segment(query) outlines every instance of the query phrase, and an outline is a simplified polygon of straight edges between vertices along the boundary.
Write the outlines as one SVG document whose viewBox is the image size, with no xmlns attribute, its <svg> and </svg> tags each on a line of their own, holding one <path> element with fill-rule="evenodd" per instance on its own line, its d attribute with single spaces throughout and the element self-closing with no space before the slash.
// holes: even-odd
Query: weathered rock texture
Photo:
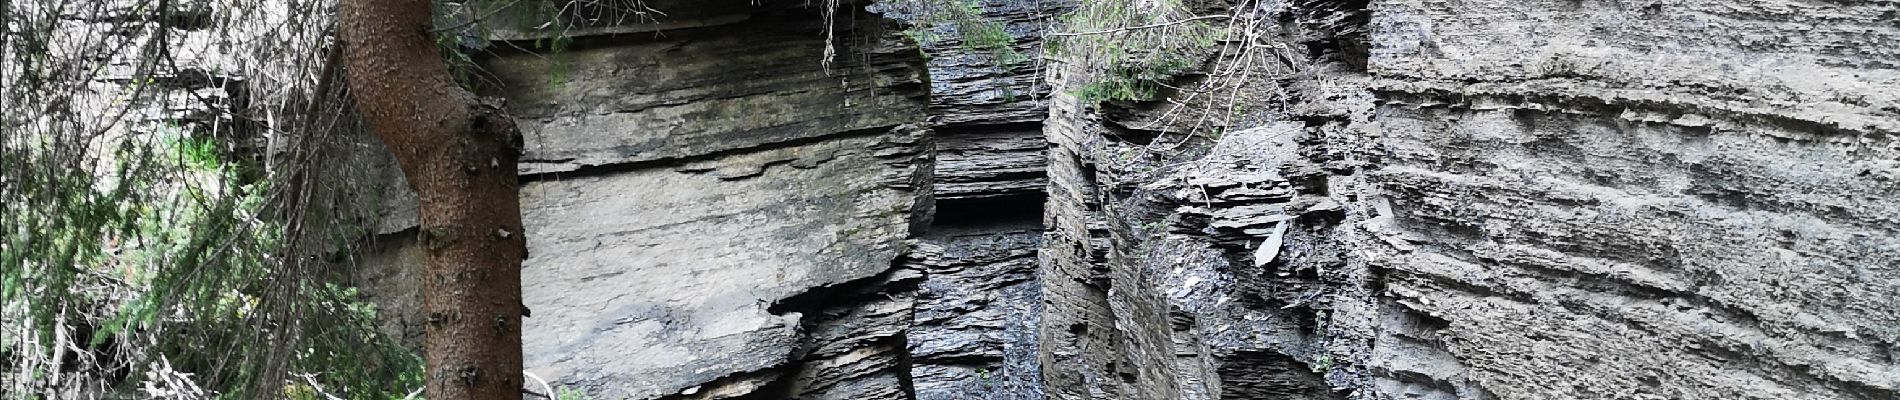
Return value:
<svg viewBox="0 0 1900 400">
<path fill-rule="evenodd" d="M 528 370 L 599 398 L 1042 399 L 1035 336 L 1040 294 L 1035 273 L 1042 177 L 1041 101 L 1047 94 L 1028 59 L 1002 63 L 973 59 L 954 42 L 930 42 L 921 50 L 899 33 L 910 15 L 872 6 L 881 16 L 847 4 L 832 21 L 829 41 L 823 8 L 792 4 L 647 2 L 666 16 L 607 9 L 562 13 L 571 44 L 551 56 L 505 51 L 482 61 L 483 77 L 498 86 L 526 132 L 523 195 L 531 256 L 524 267 Z M 1034 37 L 1055 15 L 1031 2 L 995 2 L 982 9 L 1025 38 L 1014 46 L 1027 55 L 1037 51 Z M 398 265 L 414 254 L 412 216 L 387 214 L 374 261 Z M 508 12 L 486 31 L 499 50 L 562 35 L 548 27 L 512 23 Z M 364 275 L 368 284 L 400 292 L 410 278 L 397 268 Z M 414 334 L 412 319 L 385 320 L 385 328 Z M 383 300 L 399 309 L 414 297 Z M 928 89 L 962 94 L 926 97 Z M 823 64 L 828 45 L 839 56 Z M 935 213 L 939 200 L 954 211 Z"/>
<path fill-rule="evenodd" d="M 896 2 L 844 6 L 827 27 L 821 8 L 785 3 L 646 1 L 663 14 L 577 8 L 564 23 L 575 38 L 568 50 L 548 57 L 509 52 L 481 61 L 528 130 L 524 197 L 533 257 L 526 266 L 530 370 L 599 398 L 1238 399 L 1885 399 L 1900 396 L 1900 277 L 1896 277 L 1900 107 L 1894 2 L 1395 0 L 1300 0 L 1207 6 L 1260 22 L 1254 36 L 1228 42 L 1266 50 L 1209 59 L 1204 69 L 1251 60 L 1234 99 L 1247 111 L 1195 122 L 1168 118 L 1171 102 L 1087 104 L 1066 91 L 1092 72 L 1051 59 L 1043 71 L 1038 37 L 1070 2 L 987 0 L 972 5 L 1018 38 L 1009 48 L 1033 59 L 998 63 L 995 51 L 961 46 L 958 29 Z M 398 214 L 381 226 L 387 257 L 401 258 L 409 224 Z M 489 31 L 500 49 L 551 36 L 544 27 Z M 906 23 L 927 23 L 938 40 L 915 44 L 900 33 Z M 1177 87 L 1238 75 L 1186 74 Z M 1226 106 L 1202 97 L 1185 107 Z M 821 65 L 828 42 L 839 58 Z"/>
<path fill-rule="evenodd" d="M 1046 145 L 1039 124 L 1046 116 L 1050 87 L 1042 81 L 1035 55 L 1041 53 L 1041 36 L 1061 11 L 1073 6 L 1073 1 L 989 0 L 968 3 L 968 10 L 979 14 L 976 22 L 1008 32 L 1014 40 L 997 48 L 974 48 L 966 43 L 972 23 L 930 17 L 928 7 L 958 7 L 944 2 L 892 1 L 879 3 L 876 8 L 912 23 L 912 37 L 936 38 L 920 44 L 927 58 L 932 94 L 929 121 L 935 129 L 936 159 L 933 186 L 937 206 L 932 226 L 905 262 L 926 277 L 917 293 L 916 314 L 909 343 L 915 398 L 928 400 L 983 399 L 1044 399 L 1037 338 L 1042 296 L 1036 253 L 1040 245 Z"/>
<path fill-rule="evenodd" d="M 1295 48 L 1258 72 L 1283 79 L 1253 84 L 1243 102 L 1270 112 L 1223 122 L 1225 135 L 1196 137 L 1177 125 L 1126 134 L 1166 104 L 1110 104 L 1088 109 L 1059 95 L 1051 121 L 1051 191 L 1044 343 L 1049 392 L 1059 398 L 1354 398 L 1879 399 L 1900 396 L 1896 343 L 1894 208 L 1895 122 L 1900 115 L 1893 2 L 1764 2 L 1297 1 L 1265 4 L 1256 16 L 1276 22 L 1265 44 Z"/>
<path fill-rule="evenodd" d="M 1035 273 L 1041 234 L 1036 220 L 1009 223 L 935 227 L 911 254 L 907 264 L 927 277 L 917 293 L 916 315 L 910 337 L 911 366 L 917 399 L 1042 399 L 1041 372 L 1036 360 L 1040 286 Z"/>
<path fill-rule="evenodd" d="M 848 6 L 829 22 L 819 9 L 793 4 L 740 3 L 701 5 L 661 4 L 684 25 L 657 24 L 637 18 L 589 18 L 588 9 L 562 16 L 572 43 L 551 56 L 504 51 L 482 62 L 484 76 L 494 79 L 526 133 L 522 194 L 531 255 L 523 270 L 525 304 L 534 314 L 526 320 L 524 344 L 529 371 L 598 398 L 727 398 L 755 392 L 796 394 L 808 398 L 886 398 L 904 392 L 896 359 L 904 357 L 901 333 L 910 321 L 909 303 L 866 296 L 796 300 L 817 291 L 834 291 L 889 277 L 914 230 L 925 226 L 930 210 L 931 137 L 922 122 L 927 105 L 923 70 L 892 24 Z M 501 27 L 495 38 L 524 40 L 495 47 L 524 46 L 551 33 Z M 820 63 L 828 45 L 841 55 L 829 64 Z"/>
<path fill-rule="evenodd" d="M 926 39 L 921 45 L 930 72 L 931 92 L 930 122 L 938 134 L 938 167 L 935 193 L 942 200 L 992 197 L 1041 193 L 1046 184 L 1044 161 L 1046 142 L 1042 137 L 1040 125 L 1048 113 L 1047 102 L 1051 88 L 1041 77 L 1042 35 L 1051 28 L 1058 16 L 1075 5 L 1074 0 L 988 0 L 968 2 L 947 2 L 924 0 L 889 0 L 878 3 L 872 8 L 913 24 L 911 36 Z M 970 42 L 977 31 L 990 28 L 1005 32 L 1014 40 L 990 47 Z M 960 8 L 973 14 L 962 17 L 950 8 Z"/>
<path fill-rule="evenodd" d="M 664 34 L 581 38 L 565 54 L 505 56 L 484 63 L 501 81 L 527 132 L 526 157 L 544 173 L 523 188 L 532 256 L 524 270 L 527 307 L 543 309 L 525 325 L 529 369 L 603 397 L 650 398 L 669 394 L 734 393 L 784 380 L 792 393 L 833 390 L 842 378 L 823 375 L 842 353 L 874 351 L 880 335 L 803 312 L 877 313 L 878 304 L 838 312 L 825 306 L 776 313 L 773 305 L 797 295 L 884 274 L 904 251 L 903 241 L 928 212 L 929 137 L 926 130 L 906 124 L 921 120 L 925 100 L 920 71 L 877 18 L 848 9 L 836 22 L 841 57 L 827 69 L 818 62 L 826 47 L 824 19 L 809 9 L 751 8 L 743 29 L 710 27 L 669 30 Z M 809 368 L 795 377 L 781 372 L 802 362 Z M 562 67 L 567 82 L 544 83 Z M 894 365 L 866 364 L 867 374 Z M 872 329 L 902 329 L 888 324 L 868 324 Z M 747 374 L 761 379 L 729 379 Z"/>
<path fill-rule="evenodd" d="M 1900 153 L 1900 75 L 1894 2 L 1650 2 L 1613 5 L 1540 4 L 1409 2 L 1382 2 L 1372 20 L 1371 73 L 1382 78 L 1373 88 L 1386 102 L 1380 119 L 1388 160 L 1377 176 L 1395 212 L 1387 226 L 1403 232 L 1405 242 L 1377 259 L 1389 268 L 1388 291 L 1403 305 L 1440 321 L 1443 349 L 1467 365 L 1466 376 L 1500 397 L 1733 398 L 1892 398 L 1900 395 L 1900 371 L 1892 347 L 1900 337 L 1900 311 L 1892 300 L 1900 285 L 1893 162 Z"/>
</svg>

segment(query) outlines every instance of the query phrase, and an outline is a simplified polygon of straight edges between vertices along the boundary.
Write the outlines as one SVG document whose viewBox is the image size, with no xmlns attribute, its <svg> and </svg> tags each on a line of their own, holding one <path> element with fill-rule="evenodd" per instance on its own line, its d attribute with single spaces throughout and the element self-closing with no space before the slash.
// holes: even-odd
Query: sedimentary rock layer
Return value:
<svg viewBox="0 0 1900 400">
<path fill-rule="evenodd" d="M 1064 251 L 1044 267 L 1053 303 L 1044 325 L 1115 326 L 1114 336 L 1045 328 L 1047 361 L 1103 360 L 1164 349 L 1139 338 L 1160 324 L 1174 325 L 1175 373 L 1186 398 L 1762 398 L 1875 399 L 1900 395 L 1894 349 L 1894 229 L 1894 121 L 1898 120 L 1892 2 L 1729 2 L 1297 1 L 1264 10 L 1286 33 L 1269 40 L 1309 51 L 1280 59 L 1292 71 L 1261 71 L 1285 77 L 1255 93 L 1277 93 L 1251 103 L 1279 113 L 1172 152 L 1116 141 L 1117 120 L 1163 104 L 1112 105 L 1069 113 L 1058 100 L 1048 137 L 1061 147 L 1052 159 L 1051 252 Z M 1137 398 L 1100 379 L 1109 367 L 1081 366 L 1050 372 L 1050 392 L 1064 398 Z M 1118 299 L 1172 308 L 1171 321 L 1114 302 Z M 1306 371 L 1317 374 L 1330 389 L 1315 392 Z M 1118 270 L 1141 274 L 1135 279 L 1114 279 Z"/>
<path fill-rule="evenodd" d="M 944 40 L 917 43 L 898 34 L 904 23 L 941 24 L 888 4 L 840 10 L 827 41 L 822 9 L 733 3 L 670 5 L 671 22 L 605 23 L 581 17 L 568 50 L 548 57 L 508 52 L 482 61 L 527 128 L 530 355 L 535 372 L 601 397 L 664 398 L 1352 399 L 1737 398 L 1882 399 L 1896 397 L 1900 242 L 1895 242 L 1900 108 L 1893 2 L 1762 1 L 1668 2 L 1301 0 L 1253 4 L 1248 13 L 1266 32 L 1237 42 L 1257 47 L 1235 101 L 1254 112 L 1195 127 L 1163 120 L 1171 101 L 1088 103 L 1064 91 L 1090 73 L 1060 63 L 1000 63 L 960 44 L 955 24 L 921 26 Z M 1035 37 L 1067 3 L 997 0 L 971 5 L 1017 37 L 1009 50 L 1034 56 Z M 515 28 L 494 37 L 524 43 L 548 32 Z M 406 224 L 379 228 L 398 255 Z M 1220 77 L 1187 73 L 1179 87 Z M 827 44 L 842 57 L 821 64 Z"/>
</svg>

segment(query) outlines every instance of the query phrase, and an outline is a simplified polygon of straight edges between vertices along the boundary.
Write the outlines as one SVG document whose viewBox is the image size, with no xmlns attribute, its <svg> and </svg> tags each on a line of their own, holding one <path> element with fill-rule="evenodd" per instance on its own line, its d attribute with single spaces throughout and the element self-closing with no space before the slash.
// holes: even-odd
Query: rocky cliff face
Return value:
<svg viewBox="0 0 1900 400">
<path fill-rule="evenodd" d="M 1209 59 L 1202 67 L 1241 65 L 1250 76 L 1231 99 L 1251 111 L 1189 124 L 1170 118 L 1171 102 L 1085 102 L 1072 92 L 1092 72 L 1061 60 L 1006 62 L 959 42 L 959 26 L 934 21 L 905 1 L 846 5 L 835 13 L 785 2 L 645 2 L 665 16 L 617 10 L 608 18 L 568 15 L 569 48 L 550 57 L 509 51 L 482 61 L 528 133 L 523 195 L 532 255 L 525 268 L 529 371 L 600 398 L 1236 399 L 1745 398 L 1885 399 L 1900 396 L 1900 282 L 1896 230 L 1900 80 L 1893 2 L 1762 1 L 1668 2 L 1297 0 L 1209 6 L 1263 26 L 1243 43 L 1269 50 Z M 985 0 L 971 6 L 1011 34 L 1010 51 L 1038 56 L 1041 35 L 1073 2 Z M 377 259 L 400 265 L 412 223 L 392 214 Z M 533 28 L 490 32 L 503 46 L 554 37 Z M 921 45 L 901 34 L 907 23 L 937 35 Z M 398 287 L 405 278 L 393 273 L 371 282 Z M 1188 73 L 1179 86 L 1220 77 Z"/>
<path fill-rule="evenodd" d="M 1165 104 L 1107 104 L 1091 110 L 1058 98 L 1051 122 L 1053 243 L 1044 278 L 1074 277 L 1068 307 L 1050 307 L 1044 322 L 1071 321 L 1069 332 L 1045 330 L 1056 361 L 1076 359 L 1100 362 L 1050 374 L 1048 384 L 1078 387 L 1065 398 L 1891 398 L 1898 393 L 1891 298 L 1896 288 L 1891 220 L 1895 69 L 1892 42 L 1893 3 L 1651 2 L 1638 4 L 1577 2 L 1301 1 L 1264 4 L 1258 13 L 1279 26 L 1266 45 L 1301 49 L 1258 71 L 1285 78 L 1247 90 L 1273 117 L 1227 121 L 1223 135 L 1195 137 L 1167 125 L 1130 135 Z"/>
<path fill-rule="evenodd" d="M 526 131 L 523 195 L 532 258 L 524 265 L 524 294 L 532 314 L 524 343 L 530 372 L 598 398 L 928 398 L 1042 398 L 1035 337 L 1040 295 L 1036 267 L 1043 174 L 1041 122 L 1047 90 L 1029 60 L 977 59 L 961 49 L 956 26 L 930 21 L 901 4 L 845 5 L 834 14 L 799 3 L 646 3 L 665 16 L 614 9 L 572 11 L 561 31 L 499 19 L 489 34 L 502 48 L 561 38 L 571 43 L 553 56 L 505 51 L 481 62 Z M 1022 35 L 1013 50 L 1031 55 L 1058 2 L 1042 9 L 1024 2 L 996 2 L 977 9 Z M 387 216 L 376 264 L 413 264 L 412 220 L 397 212 Z M 399 268 L 380 268 L 365 280 L 398 293 L 409 279 Z M 939 30 L 946 39 L 918 45 L 904 31 Z M 384 324 L 414 335 L 413 316 Z M 414 295 L 384 300 L 401 309 Z M 400 194 L 391 210 L 406 209 Z"/>
<path fill-rule="evenodd" d="M 1468 19 L 1512 7 L 1498 2 L 1379 4 L 1404 13 L 1374 14 L 1372 68 L 1380 97 L 1387 164 L 1378 174 L 1405 242 L 1380 259 L 1394 270 L 1387 289 L 1409 307 L 1443 321 L 1443 348 L 1468 366 L 1467 376 L 1501 397 L 1522 398 L 1574 392 L 1582 396 L 1674 398 L 1890 398 L 1900 394 L 1900 372 L 1894 360 L 1896 275 L 1891 170 L 1896 153 L 1897 80 L 1893 2 L 1746 2 L 1625 4 L 1624 8 L 1552 5 L 1507 17 L 1511 27 Z"/>
<path fill-rule="evenodd" d="M 832 18 L 802 7 L 737 5 L 687 8 L 675 17 L 691 22 L 656 35 L 576 15 L 569 21 L 572 44 L 553 56 L 504 52 L 482 63 L 497 80 L 526 134 L 523 197 L 531 256 L 523 270 L 525 303 L 533 311 L 523 343 L 529 371 L 602 398 L 725 398 L 749 392 L 826 393 L 857 391 L 890 394 L 898 387 L 861 388 L 858 381 L 896 381 L 895 358 L 902 355 L 901 323 L 910 319 L 908 304 L 893 306 L 859 293 L 866 282 L 915 280 L 890 273 L 929 214 L 930 136 L 922 125 L 928 93 L 914 51 L 894 39 L 895 27 L 850 8 Z M 532 40 L 552 33 L 526 30 L 501 32 L 498 37 Z M 829 46 L 848 56 L 822 66 L 817 56 Z M 799 300 L 821 291 L 820 301 Z M 827 23 L 837 38 L 826 42 Z"/>
</svg>

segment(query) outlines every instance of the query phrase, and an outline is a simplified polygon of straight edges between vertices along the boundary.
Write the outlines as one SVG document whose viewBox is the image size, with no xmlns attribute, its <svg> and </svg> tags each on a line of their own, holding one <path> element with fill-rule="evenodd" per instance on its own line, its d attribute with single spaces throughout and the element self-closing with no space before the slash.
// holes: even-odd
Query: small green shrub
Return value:
<svg viewBox="0 0 1900 400">
<path fill-rule="evenodd" d="M 1166 83 L 1181 74 L 1195 69 L 1219 46 L 1226 35 L 1225 27 L 1193 16 L 1179 0 L 1164 0 L 1148 3 L 1152 9 L 1140 9 L 1133 0 L 1091 0 L 1082 2 L 1078 9 L 1062 18 L 1058 33 L 1047 38 L 1047 52 L 1087 72 L 1071 92 L 1085 103 L 1098 103 L 1104 101 L 1156 101 L 1166 88 Z"/>
<path fill-rule="evenodd" d="M 557 389 L 557 394 L 556 396 L 557 400 L 588 400 L 584 392 L 574 389 L 566 387 L 564 387 Z"/>
<path fill-rule="evenodd" d="M 1331 370 L 1335 363 L 1333 356 L 1329 353 L 1325 354 L 1322 354 L 1316 358 L 1314 362 L 1311 365 L 1311 371 L 1316 374 L 1323 374 L 1326 372 Z"/>
<path fill-rule="evenodd" d="M 1008 70 L 1032 60 L 1015 48 L 1019 38 L 1009 32 L 1005 24 L 987 17 L 979 0 L 899 0 L 888 3 L 893 7 L 913 16 L 904 34 L 919 45 L 919 50 L 925 60 L 932 58 L 924 48 L 938 45 L 953 39 L 961 51 L 984 55 L 990 68 L 996 70 L 998 76 L 1007 76 Z M 1011 85 L 998 85 L 1004 101 L 1013 101 L 1016 95 L 1011 89 Z M 951 32 L 955 38 L 942 36 L 939 29 Z"/>
</svg>

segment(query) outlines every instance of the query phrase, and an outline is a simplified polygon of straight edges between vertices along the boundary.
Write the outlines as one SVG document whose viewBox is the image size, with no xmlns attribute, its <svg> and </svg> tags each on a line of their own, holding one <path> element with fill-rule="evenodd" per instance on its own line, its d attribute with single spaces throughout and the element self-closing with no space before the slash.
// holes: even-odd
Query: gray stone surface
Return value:
<svg viewBox="0 0 1900 400">
<path fill-rule="evenodd" d="M 764 8 L 752 9 L 744 22 L 718 27 L 670 30 L 661 35 L 650 34 L 575 38 L 567 51 L 548 55 L 522 54 L 502 55 L 483 64 L 498 80 L 525 134 L 524 175 L 696 156 L 753 147 L 804 143 L 845 132 L 878 132 L 896 123 L 921 122 L 924 78 L 914 64 L 914 54 L 869 14 L 846 14 L 839 23 L 860 26 L 835 42 L 842 52 L 828 70 L 821 65 L 826 45 L 824 21 L 811 10 Z"/>
<path fill-rule="evenodd" d="M 947 200 L 1040 193 L 1047 184 L 1044 161 L 1047 144 L 1041 134 L 1040 124 L 1047 115 L 1051 87 L 1042 77 L 1042 35 L 1052 29 L 1061 14 L 1075 7 L 1075 0 L 987 0 L 953 3 L 930 0 L 887 0 L 875 2 L 869 9 L 906 22 L 911 37 L 920 38 L 931 85 L 930 125 L 938 131 L 939 161 L 936 197 Z M 988 48 L 966 42 L 971 34 L 966 29 L 998 28 L 1012 38 L 1004 47 Z"/>
<path fill-rule="evenodd" d="M 909 337 L 911 372 L 915 385 L 915 399 L 945 400 L 973 398 L 1022 400 L 1043 399 L 1036 335 L 1041 295 L 1035 271 L 1041 234 L 1037 221 L 1017 221 L 971 226 L 939 226 L 932 229 L 906 259 L 905 265 L 921 271 L 925 278 L 916 294 L 916 312 Z"/>
<path fill-rule="evenodd" d="M 904 241 L 929 222 L 933 146 L 930 131 L 920 126 L 927 108 L 923 71 L 910 48 L 876 16 L 850 6 L 840 9 L 834 45 L 841 56 L 828 66 L 820 62 L 827 46 L 823 13 L 797 5 L 730 2 L 671 10 L 728 24 L 690 28 L 631 18 L 616 26 L 577 26 L 569 50 L 548 56 L 505 51 L 484 61 L 484 76 L 496 80 L 526 133 L 522 201 L 531 257 L 524 264 L 524 298 L 533 315 L 524 321 L 524 348 L 529 371 L 597 398 L 726 398 L 753 396 L 841 399 L 898 397 L 908 390 L 898 361 L 906 357 L 902 333 L 910 322 L 909 278 L 893 278 L 893 267 L 909 246 Z M 382 260 L 413 264 L 399 233 L 389 236 Z M 372 277 L 379 286 L 398 287 L 406 274 L 393 271 Z M 525 39 L 550 33 L 501 29 L 494 39 Z M 398 215 L 383 232 L 404 232 Z M 663 34 L 626 34 L 656 26 Z M 413 321 L 385 322 L 399 329 Z"/>
<path fill-rule="evenodd" d="M 1046 185 L 1046 154 L 1047 142 L 1042 138 L 1039 125 L 1010 124 L 968 127 L 961 130 L 954 128 L 939 128 L 937 138 L 937 169 L 933 187 L 938 200 L 978 199 L 1041 193 Z"/>
<path fill-rule="evenodd" d="M 1411 13 L 1374 13 L 1371 73 L 1386 78 L 1373 86 L 1389 104 L 1380 110 L 1388 162 L 1376 177 L 1392 201 L 1393 219 L 1384 224 L 1401 232 L 1404 243 L 1375 253 L 1377 263 L 1392 268 L 1389 291 L 1405 306 L 1444 321 L 1438 338 L 1484 387 L 1503 399 L 1568 396 L 1634 398 L 1798 398 L 1873 399 L 1900 396 L 1900 374 L 1891 351 L 1900 314 L 1890 300 L 1900 287 L 1895 271 L 1894 187 L 1885 172 L 1896 156 L 1900 53 L 1895 53 L 1894 2 L 1728 2 L 1636 3 L 1627 7 L 1538 5 L 1525 14 L 1520 4 L 1501 2 L 1391 2 L 1388 6 Z M 1498 40 L 1530 33 L 1538 40 Z"/>
<path fill-rule="evenodd" d="M 888 399 L 909 398 L 912 385 L 911 365 L 906 346 L 910 338 L 917 287 L 925 275 L 914 269 L 899 267 L 875 278 L 810 292 L 777 307 L 786 312 L 800 312 L 806 314 L 804 329 L 811 337 L 801 349 L 800 363 L 789 372 L 782 389 L 760 391 L 753 398 L 843 399 Z"/>
<path fill-rule="evenodd" d="M 880 137 L 838 139 L 812 145 L 760 151 L 694 162 L 670 169 L 647 169 L 602 176 L 533 182 L 523 187 L 531 257 L 524 267 L 524 300 L 538 312 L 525 325 L 524 347 L 530 369 L 565 383 L 582 383 L 599 395 L 647 397 L 678 391 L 731 373 L 773 368 L 787 362 L 800 342 L 799 315 L 767 312 L 772 303 L 810 290 L 874 276 L 888 269 L 902 251 L 915 199 L 908 190 L 893 189 L 907 178 L 915 150 L 910 143 L 893 144 Z M 896 163 L 878 156 L 883 151 L 902 151 Z"/>
<path fill-rule="evenodd" d="M 528 160 L 530 360 L 536 371 L 607 398 L 1236 399 L 1885 399 L 1900 395 L 1897 221 L 1900 98 L 1894 2 L 1301 0 L 1263 3 L 1257 17 L 1274 31 L 1246 43 L 1286 50 L 1261 55 L 1239 100 L 1259 113 L 1217 120 L 1200 131 L 1161 120 L 1168 103 L 1081 105 L 1062 85 L 1089 71 L 1031 63 L 998 66 L 948 40 L 909 49 L 879 17 L 907 20 L 916 15 L 885 2 L 841 17 L 857 23 L 830 75 L 816 63 L 825 46 L 818 11 L 777 4 L 649 2 L 676 18 L 648 25 L 572 20 L 581 36 L 569 53 L 548 58 L 509 53 L 487 61 L 529 129 Z M 1018 37 L 1014 50 L 1033 55 L 1036 35 L 1069 3 L 995 0 L 975 3 Z M 404 225 L 380 228 L 399 251 Z M 497 38 L 530 38 L 549 33 L 517 28 Z"/>
<path fill-rule="evenodd" d="M 932 186 L 938 205 L 933 225 L 904 263 L 926 277 L 916 294 L 916 314 L 908 341 L 912 394 L 919 399 L 1007 399 L 1038 400 L 1044 398 L 1037 333 L 1042 299 L 1037 264 L 1041 219 L 1039 203 L 1044 189 L 1046 143 L 1039 124 L 1045 117 L 1050 87 L 1040 79 L 1041 36 L 1061 11 L 1073 6 L 1074 1 L 988 0 L 964 3 L 981 15 L 972 21 L 944 20 L 944 7 L 963 6 L 935 1 L 894 0 L 877 2 L 870 9 L 909 23 L 914 37 L 935 38 L 921 43 L 932 89 L 929 123 L 935 128 L 936 160 Z M 999 27 L 1012 37 L 1007 50 L 967 47 L 962 29 L 974 24 Z M 937 19 L 925 16 L 919 7 L 936 7 Z M 1012 53 L 1022 58 L 1013 60 L 998 56 Z"/>
<path fill-rule="evenodd" d="M 1139 260 L 1127 256 L 1138 248 L 1127 241 L 1133 234 L 1120 224 L 1121 210 L 1110 209 L 1116 199 L 1109 197 L 1112 181 L 1103 181 L 1094 143 L 1102 143 L 1100 119 L 1092 118 L 1075 97 L 1066 93 L 1055 96 L 1046 132 L 1054 147 L 1050 150 L 1050 183 L 1045 221 L 1047 234 L 1042 251 L 1042 274 L 1045 301 L 1040 337 L 1046 389 L 1052 399 L 1181 398 L 1182 389 L 1172 369 L 1175 362 L 1172 329 L 1165 300 L 1153 280 L 1157 275 L 1142 270 Z"/>
<path fill-rule="evenodd" d="M 1277 112 L 1265 121 L 1244 121 L 1218 140 L 1130 157 L 1146 146 L 1101 135 L 1106 120 L 1141 118 L 1142 109 L 1068 113 L 1058 100 L 1048 136 L 1062 147 L 1052 159 L 1051 252 L 1066 251 L 1043 268 L 1048 282 L 1096 277 L 1098 285 L 1049 283 L 1053 304 L 1045 316 L 1045 368 L 1070 360 L 1105 360 L 1088 346 L 1124 354 L 1156 351 L 1143 341 L 1069 336 L 1058 323 L 1109 324 L 1134 333 L 1171 323 L 1181 398 L 1547 399 L 1552 398 L 1683 399 L 1880 399 L 1900 395 L 1893 345 L 1896 289 L 1892 170 L 1896 75 L 1892 2 L 1654 2 L 1370 1 L 1356 14 L 1352 2 L 1290 1 L 1264 13 L 1290 32 L 1272 39 L 1313 51 L 1287 60 L 1293 74 L 1255 92 L 1287 95 L 1248 100 Z M 1106 369 L 1086 366 L 1051 373 L 1050 392 L 1066 398 L 1160 398 L 1102 392 L 1120 388 L 1094 378 Z M 1168 322 L 1113 306 L 1116 298 L 1144 301 L 1126 281 L 1166 294 L 1149 306 L 1174 310 Z M 1120 256 L 1139 264 L 1143 279 L 1113 280 Z M 1271 146 L 1247 145 L 1263 132 L 1281 132 Z M 1276 240 L 1283 245 L 1276 253 L 1256 247 Z M 1282 218 L 1290 225 L 1282 238 L 1273 234 Z"/>
<path fill-rule="evenodd" d="M 931 112 L 933 123 L 939 126 L 990 125 L 1041 122 L 1048 113 L 1047 102 L 1052 92 L 1042 73 L 1042 35 L 1053 28 L 1060 15 L 1076 7 L 1077 0 L 981 0 L 953 3 L 924 0 L 881 0 L 870 6 L 871 10 L 908 23 L 926 40 L 922 45 L 930 71 L 932 100 Z M 987 48 L 966 41 L 970 34 L 962 28 L 999 28 L 1011 37 L 1007 48 Z M 947 10 L 958 6 L 981 14 L 958 17 L 963 11 Z"/>
</svg>

